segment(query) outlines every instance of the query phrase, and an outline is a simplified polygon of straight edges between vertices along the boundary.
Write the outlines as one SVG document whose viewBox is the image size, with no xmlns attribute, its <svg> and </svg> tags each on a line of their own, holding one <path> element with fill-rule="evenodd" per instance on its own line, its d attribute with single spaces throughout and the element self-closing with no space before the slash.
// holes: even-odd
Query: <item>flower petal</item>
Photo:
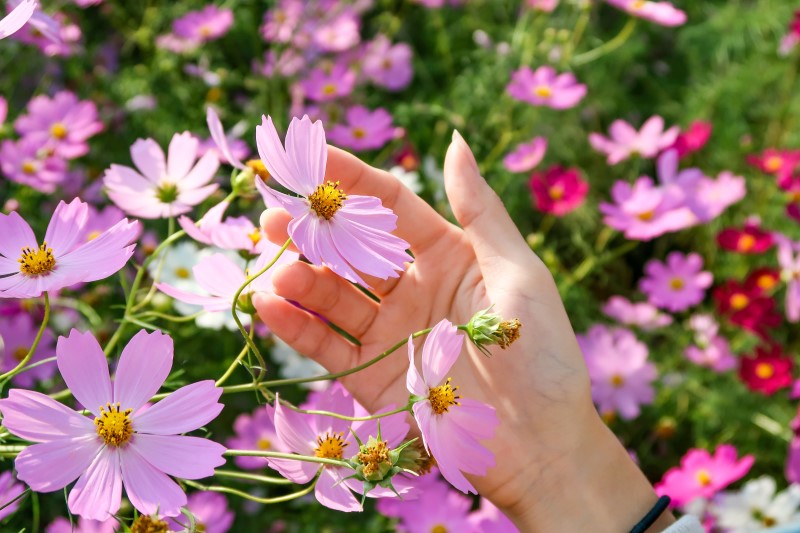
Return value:
<svg viewBox="0 0 800 533">
<path fill-rule="evenodd" d="M 47 228 L 44 240 L 53 251 L 56 258 L 70 252 L 76 245 L 88 220 L 89 213 L 87 204 L 76 198 L 68 204 L 62 200 L 55 209 Z"/>
<path fill-rule="evenodd" d="M 166 170 L 166 164 L 164 152 L 158 144 L 152 139 L 137 139 L 131 147 L 130 151 L 133 162 L 140 172 L 151 182 L 157 184 L 165 174 Z"/>
<path fill-rule="evenodd" d="M 246 167 L 241 162 L 233 156 L 226 136 L 223 127 L 217 114 L 212 107 L 207 107 L 207 124 L 212 138 L 221 154 L 228 163 L 236 168 L 243 169 Z"/>
<path fill-rule="evenodd" d="M 94 425 L 90 419 L 81 415 L 62 404 L 43 394 L 38 392 L 19 389 L 10 389 L 8 398 L 0 400 L 0 411 L 3 415 L 3 426 L 16 436 L 34 442 L 44 442 L 56 439 L 67 438 L 75 438 L 96 433 Z"/>
<path fill-rule="evenodd" d="M 22 0 L 13 10 L 0 20 L 0 39 L 5 38 L 15 33 L 25 25 L 30 20 L 36 9 L 38 3 L 34 0 Z"/>
<path fill-rule="evenodd" d="M 119 510 L 122 490 L 122 475 L 120 465 L 120 450 L 113 446 L 106 446 L 98 453 L 89 467 L 80 477 L 68 496 L 68 505 L 71 512 L 86 519 L 104 521 Z"/>
<path fill-rule="evenodd" d="M 189 172 L 196 158 L 198 146 L 198 140 L 188 132 L 184 132 L 180 134 L 175 133 L 172 138 L 168 148 L 167 167 L 167 175 L 172 182 L 179 182 L 183 185 L 184 178 Z M 216 159 L 216 157 L 212 152 L 212 156 Z"/>
<path fill-rule="evenodd" d="M 255 181 L 256 187 L 261 194 L 264 201 L 268 208 L 278 207 L 287 210 L 292 217 L 296 218 L 300 217 L 309 212 L 309 207 L 306 200 L 281 193 L 267 186 L 259 176 L 256 176 Z"/>
<path fill-rule="evenodd" d="M 107 361 L 102 349 L 91 332 L 81 333 L 72 328 L 68 337 L 59 337 L 56 348 L 58 368 L 67 386 L 77 400 L 87 409 L 96 416 L 100 416 L 100 407 L 113 400 Z"/>
<path fill-rule="evenodd" d="M 407 390 L 414 395 L 422 397 L 427 397 L 428 393 L 428 389 L 422 377 L 417 370 L 414 357 L 415 353 L 413 341 L 413 336 L 409 336 L 408 345 L 409 368 L 407 372 L 407 378 L 406 380 Z"/>
<path fill-rule="evenodd" d="M 80 246 L 58 260 L 56 272 L 66 279 L 73 280 L 69 284 L 81 281 L 87 282 L 103 279 L 119 271 L 133 254 L 135 244 L 129 244 L 139 236 L 140 226 L 138 221 L 129 222 L 127 218 L 120 221 L 96 238 Z"/>
<path fill-rule="evenodd" d="M 35 492 L 52 492 L 61 489 L 79 477 L 90 465 L 103 446 L 102 441 L 94 435 L 72 439 L 60 439 L 33 445 L 26 448 L 16 457 L 15 464 L 18 478 L 28 484 Z"/>
<path fill-rule="evenodd" d="M 212 476 L 215 468 L 224 464 L 225 460 L 222 455 L 226 451 L 225 447 L 206 438 L 202 438 L 189 436 L 136 434 L 130 445 L 155 468 L 169 475 L 185 479 L 197 479 Z"/>
<path fill-rule="evenodd" d="M 316 432 L 310 426 L 307 418 L 300 414 L 286 408 L 281 405 L 279 395 L 276 393 L 274 423 L 278 437 L 288 450 L 296 453 L 307 454 L 314 450 L 317 436 Z"/>
<path fill-rule="evenodd" d="M 219 168 L 219 161 L 218 157 L 213 151 L 209 151 L 200 158 L 200 159 L 187 175 L 180 181 L 180 186 L 183 190 L 198 188 L 207 184 L 214 178 L 216 173 Z"/>
<path fill-rule="evenodd" d="M 293 118 L 288 129 L 285 141 L 286 153 L 299 174 L 298 178 L 305 179 L 303 184 L 311 187 L 309 193 L 324 182 L 327 157 L 327 147 L 324 128 L 321 121 L 312 122 L 307 114 L 301 119 Z"/>
<path fill-rule="evenodd" d="M 230 258 L 220 253 L 216 253 L 203 259 L 192 269 L 197 282 L 201 288 L 215 296 L 224 297 L 229 301 L 229 308 L 233 301 L 233 296 L 246 279 L 242 267 L 233 262 Z"/>
<path fill-rule="evenodd" d="M 173 341 L 169 336 L 157 331 L 151 333 L 141 330 L 128 343 L 123 350 L 115 375 L 114 386 L 114 401 L 120 403 L 122 409 L 132 409 L 136 411 L 155 395 L 168 376 L 173 360 Z"/>
<path fill-rule="evenodd" d="M 315 495 L 318 501 L 326 507 L 344 512 L 359 512 L 363 510 L 359 502 L 345 484 L 341 483 L 342 477 L 336 474 L 334 469 L 325 467 L 320 475 L 315 488 Z"/>
<path fill-rule="evenodd" d="M 321 466 L 319 464 L 302 461 L 287 459 L 279 459 L 269 458 L 267 461 L 270 467 L 278 471 L 284 477 L 298 484 L 305 484 L 312 480 Z"/>
<path fill-rule="evenodd" d="M 120 455 L 123 481 L 127 495 L 133 506 L 144 514 L 153 514 L 157 512 L 161 516 L 177 516 L 180 512 L 180 508 L 186 505 L 187 499 L 185 494 L 178 485 L 165 474 L 154 467 L 137 452 L 134 448 L 129 446 Z"/>
<path fill-rule="evenodd" d="M 134 413 L 133 425 L 135 432 L 162 435 L 172 435 L 179 434 L 194 430 L 206 424 L 215 418 L 224 407 L 218 400 L 223 390 L 215 386 L 214 381 L 210 380 L 205 380 L 182 387 L 140 414 Z"/>
<path fill-rule="evenodd" d="M 182 302 L 194 305 L 201 305 L 206 311 L 215 312 L 230 310 L 232 303 L 227 299 L 223 297 L 211 296 L 205 296 L 197 294 L 174 287 L 166 283 L 156 283 L 157 289 L 174 298 Z"/>
<path fill-rule="evenodd" d="M 283 186 L 296 193 L 305 196 L 309 196 L 319 184 L 310 179 L 303 180 L 294 163 L 286 153 L 271 118 L 262 116 L 262 124 L 256 127 L 256 139 L 259 156 L 272 177 Z"/>
<path fill-rule="evenodd" d="M 423 347 L 422 360 L 422 370 L 425 382 L 428 386 L 433 387 L 437 386 L 446 379 L 447 374 L 460 355 L 463 346 L 464 336 L 459 334 L 456 326 L 445 319 L 438 323 L 428 335 Z"/>
<path fill-rule="evenodd" d="M 26 247 L 38 248 L 38 244 L 31 228 L 28 224 L 18 213 L 14 211 L 7 215 L 0 213 L 0 241 L 0 253 L 10 259 L 16 260 L 21 257 L 22 249 Z"/>
</svg>

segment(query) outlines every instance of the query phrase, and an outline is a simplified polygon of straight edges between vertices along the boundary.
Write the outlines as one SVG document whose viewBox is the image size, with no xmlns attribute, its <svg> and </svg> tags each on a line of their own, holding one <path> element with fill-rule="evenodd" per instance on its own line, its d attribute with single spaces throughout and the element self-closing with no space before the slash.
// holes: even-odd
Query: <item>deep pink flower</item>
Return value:
<svg viewBox="0 0 800 533">
<path fill-rule="evenodd" d="M 789 179 L 794 171 L 800 163 L 800 150 L 781 150 L 772 148 L 768 148 L 759 155 L 748 155 L 746 159 L 747 163 L 761 170 L 766 173 L 775 175 L 778 179 L 779 184 L 785 180 Z"/>
<path fill-rule="evenodd" d="M 504 157 L 503 162 L 505 168 L 511 172 L 528 172 L 537 166 L 544 157 L 547 150 L 548 143 L 546 138 L 542 137 L 536 137 L 527 143 L 521 143 L 511 152 Z"/>
<path fill-rule="evenodd" d="M 718 447 L 712 457 L 707 450 L 700 449 L 693 449 L 688 451 L 681 460 L 680 467 L 674 467 L 666 472 L 661 481 L 655 485 L 655 490 L 658 495 L 668 495 L 671 499 L 671 507 L 681 507 L 699 498 L 709 499 L 722 489 L 745 476 L 752 466 L 755 458 L 750 454 L 737 459 L 737 451 L 734 446 L 725 444 Z"/>
<path fill-rule="evenodd" d="M 218 188 L 218 184 L 210 184 L 220 164 L 216 154 L 207 153 L 196 162 L 199 141 L 188 132 L 173 135 L 169 148 L 168 159 L 159 145 L 152 139 L 139 139 L 130 147 L 131 157 L 139 172 L 127 166 L 113 164 L 105 172 L 104 181 L 109 197 L 126 213 L 143 218 L 164 218 L 185 213 L 204 200 Z"/>
<path fill-rule="evenodd" d="M 86 140 L 103 130 L 104 125 L 98 120 L 97 108 L 94 102 L 87 100 L 79 101 L 76 95 L 68 91 L 60 91 L 54 95 L 52 99 L 44 95 L 35 97 L 30 100 L 27 107 L 28 113 L 17 118 L 15 128 L 20 135 L 36 140 L 40 145 L 53 149 L 57 155 L 66 159 L 72 159 L 85 155 L 90 150 Z"/>
<path fill-rule="evenodd" d="M 668 2 L 657 2 L 646 0 L 605 0 L 611 5 L 623 10 L 632 15 L 638 17 L 669 27 L 682 25 L 687 21 L 686 13 L 674 7 L 672 3 Z"/>
<path fill-rule="evenodd" d="M 608 328 L 602 325 L 594 325 L 585 334 L 576 336 L 586 362 L 592 387 L 592 397 L 600 412 L 605 416 L 617 414 L 626 421 L 635 418 L 640 414 L 640 405 L 652 403 L 655 393 L 651 383 L 658 377 L 655 365 L 647 361 L 648 350 L 646 345 L 638 341 L 632 332 L 623 328 Z"/>
<path fill-rule="evenodd" d="M 398 91 L 409 85 L 413 76 L 412 57 L 412 49 L 408 44 L 404 43 L 391 44 L 390 40 L 384 35 L 378 35 L 367 47 L 362 66 L 363 73 L 375 84 L 392 91 Z"/>
<path fill-rule="evenodd" d="M 77 198 L 68 204 L 62 201 L 58 205 L 51 219 L 41 246 L 37 242 L 34 234 L 27 222 L 15 212 L 6 215 L 0 214 L 0 277 L 0 297 L 23 298 L 39 297 L 44 291 L 53 291 L 81 282 L 94 281 L 108 277 L 121 269 L 133 253 L 135 245 L 131 244 L 140 231 L 138 221 L 129 222 L 126 218 L 88 243 L 80 240 L 88 219 L 88 206 Z"/>
<path fill-rule="evenodd" d="M 422 352 L 422 375 L 415 366 L 413 338 L 409 338 L 408 346 L 409 362 L 406 386 L 410 393 L 417 398 L 412 408 L 427 451 L 435 459 L 443 477 L 459 490 L 466 493 L 477 493 L 471 483 L 464 477 L 463 473 L 483 476 L 495 464 L 494 455 L 479 442 L 493 438 L 499 420 L 492 406 L 457 395 L 448 374 L 460 355 L 465 337 L 445 318 L 435 326 L 426 338 Z"/>
<path fill-rule="evenodd" d="M 242 414 L 237 417 L 233 425 L 235 436 L 227 439 L 227 448 L 240 450 L 285 451 L 276 449 L 280 445 L 274 424 L 274 410 L 271 406 L 267 405 L 263 407 L 259 406 L 251 415 Z M 237 466 L 244 469 L 257 470 L 267 466 L 267 459 L 260 457 L 238 456 L 234 460 Z"/>
<path fill-rule="evenodd" d="M 178 38 L 199 42 L 204 42 L 218 39 L 224 35 L 229 30 L 233 23 L 233 12 L 228 9 L 219 9 L 211 3 L 199 11 L 191 11 L 173 22 L 173 31 Z"/>
<path fill-rule="evenodd" d="M 779 390 L 792 385 L 793 359 L 782 352 L 780 346 L 773 344 L 769 345 L 756 347 L 755 357 L 744 357 L 740 359 L 739 376 L 750 390 L 768 395 L 772 395 Z"/>
<path fill-rule="evenodd" d="M 351 282 L 366 284 L 356 271 L 384 279 L 397 276 L 405 267 L 403 263 L 413 261 L 406 251 L 408 243 L 390 233 L 396 228 L 396 215 L 382 205 L 380 199 L 368 196 L 350 195 L 338 188 L 338 182 L 325 181 L 327 150 L 324 130 L 321 122 L 312 123 L 306 115 L 302 120 L 293 119 L 288 130 L 285 150 L 270 117 L 265 117 L 256 132 L 259 154 L 271 176 L 280 184 L 301 197 L 293 197 L 268 188 L 258 176 L 255 182 L 268 207 L 280 207 L 286 209 L 293 218 L 288 227 L 289 236 L 305 257 L 315 265 L 324 265 Z"/>
<path fill-rule="evenodd" d="M 587 92 L 587 85 L 579 84 L 572 73 L 557 74 L 554 68 L 546 65 L 538 68 L 535 72 L 526 66 L 514 72 L 511 81 L 506 89 L 513 98 L 534 105 L 541 105 L 557 109 L 566 109 L 576 106 L 585 96 Z"/>
<path fill-rule="evenodd" d="M 176 516 L 187 502 L 185 493 L 169 476 L 196 480 L 213 474 L 214 468 L 223 464 L 224 447 L 207 439 L 180 435 L 205 425 L 216 417 L 223 407 L 218 401 L 222 391 L 210 380 L 195 383 L 181 388 L 147 409 L 141 409 L 161 387 L 172 367 L 173 345 L 171 338 L 157 331 L 153 333 L 138 332 L 123 350 L 112 386 L 105 354 L 91 333 L 82 334 L 73 329 L 68 337 L 60 337 L 57 347 L 57 362 L 61 375 L 74 396 L 94 417 L 86 417 L 43 394 L 12 388 L 7 399 L 0 400 L 4 427 L 20 438 L 34 442 L 17 456 L 15 463 L 19 478 L 37 492 L 59 491 L 78 477 L 68 497 L 69 511 L 89 519 L 104 520 L 119 510 L 123 483 L 132 505 L 143 514 L 159 513 L 163 516 Z"/>
<path fill-rule="evenodd" d="M 781 41 L 779 48 L 779 53 L 784 56 L 789 54 L 800 42 L 800 10 L 796 10 L 793 18 L 789 25 L 787 33 Z"/>
<path fill-rule="evenodd" d="M 708 141 L 712 132 L 712 123 L 703 121 L 693 121 L 686 131 L 679 134 L 671 148 L 677 150 L 679 158 L 682 158 L 703 148 Z"/>
<path fill-rule="evenodd" d="M 381 148 L 395 136 L 395 129 L 392 123 L 392 118 L 388 111 L 383 108 L 379 108 L 372 111 L 362 106 L 352 106 L 346 112 L 347 124 L 337 124 L 328 133 L 329 140 L 335 144 L 358 151 L 377 149 Z"/>
<path fill-rule="evenodd" d="M 7 471 L 0 473 L 0 507 L 4 507 L 0 512 L 0 521 L 14 513 L 18 509 L 21 502 L 20 500 L 10 503 L 22 494 L 25 490 L 23 485 L 19 483 L 11 472 Z"/>
<path fill-rule="evenodd" d="M 326 102 L 347 96 L 353 91 L 357 78 L 356 73 L 343 63 L 338 63 L 329 69 L 325 69 L 318 67 L 312 70 L 308 76 L 300 82 L 307 98 L 320 102 Z"/>
<path fill-rule="evenodd" d="M 590 143 L 595 150 L 608 155 L 608 164 L 614 165 L 634 155 L 638 155 L 644 158 L 652 158 L 665 149 L 673 145 L 679 133 L 679 128 L 675 126 L 665 131 L 663 118 L 657 115 L 647 120 L 638 132 L 630 124 L 622 120 L 615 120 L 609 128 L 610 138 L 605 137 L 597 133 L 590 133 L 589 138 Z"/>
<path fill-rule="evenodd" d="M 732 227 L 726 228 L 719 232 L 717 236 L 717 242 L 721 248 L 743 254 L 762 254 L 768 250 L 773 246 L 774 241 L 771 233 L 761 229 L 757 223 L 746 223 L 742 229 Z"/>
<path fill-rule="evenodd" d="M 14 34 L 28 22 L 36 10 L 37 4 L 36 0 L 23 0 L 6 15 L 0 21 L 0 40 Z"/>
<path fill-rule="evenodd" d="M 28 313 L 21 313 L 11 316 L 0 316 L 0 366 L 2 373 L 14 369 L 27 354 L 33 343 L 38 332 L 39 326 Z M 15 385 L 26 388 L 32 388 L 36 382 L 46 380 L 53 376 L 56 370 L 56 363 L 48 363 L 27 370 L 13 377 L 12 381 Z M 36 350 L 28 364 L 37 363 L 55 356 L 54 338 L 51 330 L 46 327 Z"/>
<path fill-rule="evenodd" d="M 589 183 L 582 179 L 577 169 L 565 169 L 557 165 L 550 168 L 543 173 L 534 173 L 531 177 L 529 183 L 536 207 L 540 211 L 558 216 L 563 216 L 577 208 L 582 204 L 588 193 Z"/>
<path fill-rule="evenodd" d="M 0 146 L 0 166 L 5 177 L 12 181 L 27 186 L 44 193 L 52 193 L 65 179 L 67 175 L 67 162 L 42 146 L 41 140 L 31 137 L 24 137 L 18 141 L 4 140 Z"/>
<path fill-rule="evenodd" d="M 646 302 L 632 302 L 621 296 L 612 296 L 602 308 L 603 313 L 612 318 L 622 325 L 631 326 L 636 326 L 645 331 L 649 331 L 670 325 L 673 321 L 671 316 L 662 312 L 656 307 Z"/>
<path fill-rule="evenodd" d="M 195 530 L 206 533 L 225 533 L 230 530 L 234 520 L 234 514 L 229 510 L 225 496 L 216 492 L 202 491 L 193 493 L 188 498 L 187 509 L 193 515 Z M 188 531 L 189 521 L 185 515 L 167 520 L 171 531 Z"/>
<path fill-rule="evenodd" d="M 679 252 L 671 252 L 667 257 L 666 264 L 654 259 L 645 264 L 646 276 L 640 282 L 640 290 L 646 294 L 653 305 L 674 312 L 683 311 L 701 302 L 705 296 L 705 291 L 713 284 L 713 276 L 710 272 L 702 271 L 703 261 L 699 254 L 693 253 L 686 255 Z"/>
</svg>

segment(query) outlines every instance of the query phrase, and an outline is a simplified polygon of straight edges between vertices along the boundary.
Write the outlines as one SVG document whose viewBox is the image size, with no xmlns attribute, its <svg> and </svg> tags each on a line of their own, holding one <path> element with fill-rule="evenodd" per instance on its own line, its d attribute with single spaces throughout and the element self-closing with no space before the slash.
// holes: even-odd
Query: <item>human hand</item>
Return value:
<svg viewBox="0 0 800 533">
<path fill-rule="evenodd" d="M 461 395 L 495 406 L 500 423 L 494 439 L 485 443 L 495 455 L 497 465 L 485 477 L 470 477 L 470 482 L 524 530 L 559 531 L 625 531 L 640 519 L 656 499 L 650 485 L 594 411 L 586 366 L 553 279 L 544 264 L 531 251 L 495 193 L 481 177 L 472 152 L 457 132 L 445 160 L 445 189 L 459 227 L 448 222 L 392 175 L 364 164 L 354 156 L 333 147 L 329 148 L 326 180 L 339 181 L 346 193 L 376 196 L 399 216 L 396 234 L 408 242 L 416 260 L 397 279 L 367 279 L 381 303 L 375 302 L 353 285 L 327 269 L 298 262 L 279 268 L 272 276 L 276 294 L 257 294 L 253 301 L 263 321 L 282 339 L 335 374 L 364 363 L 388 348 L 394 342 L 447 318 L 455 324 L 466 324 L 475 312 L 494 304 L 494 310 L 507 319 L 518 318 L 522 324 L 520 340 L 489 359 L 469 342 L 450 374 Z M 404 405 L 409 397 L 405 385 L 408 362 L 403 354 L 395 354 L 364 370 L 340 379 L 360 403 L 373 412 L 390 404 Z M 287 238 L 288 212 L 271 208 L 261 217 L 265 233 L 272 242 L 283 243 Z M 318 318 L 286 301 L 292 300 L 325 317 L 360 341 L 360 346 L 349 342 Z"/>
</svg>

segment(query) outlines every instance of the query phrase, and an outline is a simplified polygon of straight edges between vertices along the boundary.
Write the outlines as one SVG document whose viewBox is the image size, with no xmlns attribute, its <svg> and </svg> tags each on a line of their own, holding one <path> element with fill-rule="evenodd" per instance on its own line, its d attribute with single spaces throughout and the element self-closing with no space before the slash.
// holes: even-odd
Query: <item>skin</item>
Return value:
<svg viewBox="0 0 800 533">
<path fill-rule="evenodd" d="M 461 136 L 455 131 L 444 165 L 445 190 L 459 227 L 450 223 L 390 174 L 369 166 L 347 153 L 329 146 L 326 179 L 339 182 L 346 193 L 376 196 L 399 217 L 395 234 L 409 242 L 415 261 L 397 279 L 366 279 L 381 302 L 377 303 L 329 270 L 299 262 L 282 267 L 272 275 L 276 295 L 258 294 L 253 299 L 261 319 L 284 341 L 333 372 L 343 371 L 370 359 L 404 337 L 446 318 L 456 324 L 466 324 L 474 313 L 491 305 L 505 318 L 520 318 L 522 337 L 506 350 L 493 349 L 489 359 L 468 342 L 450 374 L 461 395 L 495 406 L 500 423 L 494 439 L 485 443 L 499 460 L 485 477 L 468 476 L 475 488 L 507 514 L 522 531 L 629 531 L 657 501 L 651 486 L 598 415 L 592 402 L 589 378 L 578 344 L 551 274 L 526 243 L 495 193 L 480 175 L 473 154 Z M 409 397 L 405 384 L 408 361 L 403 349 L 375 365 L 341 380 L 359 402 L 372 411 L 391 404 L 404 405 Z M 270 209 L 262 215 L 262 225 L 271 242 L 285 243 L 290 215 L 281 209 Z M 351 343 L 312 315 L 285 301 L 295 300 L 303 306 L 331 319 L 361 342 L 361 347 Z M 661 531 L 675 520 L 668 512 L 648 531 Z M 416 339 L 418 355 L 424 338 Z"/>
</svg>

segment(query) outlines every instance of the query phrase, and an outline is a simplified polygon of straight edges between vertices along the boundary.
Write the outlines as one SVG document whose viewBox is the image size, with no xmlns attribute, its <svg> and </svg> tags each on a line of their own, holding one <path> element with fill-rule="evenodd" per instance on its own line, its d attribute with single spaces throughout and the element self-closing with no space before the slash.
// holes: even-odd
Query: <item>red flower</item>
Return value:
<svg viewBox="0 0 800 533">
<path fill-rule="evenodd" d="M 767 347 L 762 346 L 757 348 L 755 357 L 744 357 L 740 361 L 739 375 L 748 388 L 753 391 L 769 395 L 792 384 L 792 370 L 793 364 L 791 359 L 783 354 L 779 346 L 774 345 Z"/>
<path fill-rule="evenodd" d="M 781 322 L 781 317 L 775 309 L 776 305 L 773 299 L 768 296 L 764 295 L 764 290 L 759 286 L 757 277 L 751 276 L 745 284 L 730 280 L 715 288 L 712 294 L 716 304 L 718 312 L 723 316 L 727 316 L 731 323 L 738 325 L 763 337 L 767 337 L 767 329 L 779 326 Z"/>
<path fill-rule="evenodd" d="M 774 243 L 771 233 L 764 231 L 754 224 L 746 224 L 742 229 L 736 228 L 727 228 L 721 231 L 717 236 L 717 243 L 724 249 L 744 254 L 762 254 L 772 247 Z"/>
<path fill-rule="evenodd" d="M 588 192 L 589 184 L 581 178 L 578 169 L 564 169 L 559 166 L 554 166 L 543 173 L 533 173 L 529 183 L 536 207 L 541 211 L 559 216 L 563 216 L 580 206 L 583 202 Z"/>
<path fill-rule="evenodd" d="M 676 149 L 680 158 L 682 158 L 689 154 L 697 151 L 704 147 L 710 137 L 712 130 L 712 123 L 701 121 L 693 121 L 687 130 L 679 134 L 675 142 L 671 148 Z"/>
<path fill-rule="evenodd" d="M 761 267 L 750 273 L 745 281 L 745 286 L 754 294 L 761 296 L 766 296 L 773 291 L 780 281 L 780 272 L 776 269 L 765 267 Z"/>
</svg>

